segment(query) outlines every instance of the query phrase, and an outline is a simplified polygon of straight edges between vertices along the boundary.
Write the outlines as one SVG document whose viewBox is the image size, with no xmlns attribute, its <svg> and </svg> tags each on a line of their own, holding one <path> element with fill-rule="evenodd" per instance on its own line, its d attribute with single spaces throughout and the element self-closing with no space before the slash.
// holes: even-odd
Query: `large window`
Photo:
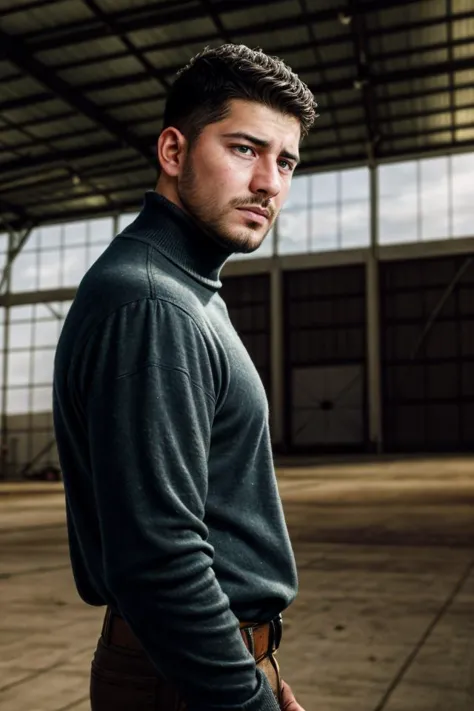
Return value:
<svg viewBox="0 0 474 711">
<path fill-rule="evenodd" d="M 7 452 L 7 468 L 6 477 L 19 478 L 28 466 L 34 470 L 57 463 L 52 416 L 52 389 L 54 354 L 61 328 L 71 302 L 54 303 L 19 306 L 10 308 L 9 343 L 7 358 L 7 385 L 6 392 L 7 436 L 6 440 Z"/>
<path fill-rule="evenodd" d="M 11 274 L 11 288 L 12 292 L 60 288 L 77 286 L 90 265 L 98 258 L 112 238 L 113 226 L 113 219 L 108 217 L 99 219 L 42 227 L 32 231 L 21 252 L 13 263 Z"/>
<path fill-rule="evenodd" d="M 474 236 L 474 153 L 440 157 L 380 166 L 379 170 L 380 204 L 379 240 L 381 244 L 425 241 Z"/>
<path fill-rule="evenodd" d="M 366 168 L 309 175 L 296 176 L 293 180 L 290 193 L 278 221 L 278 252 L 282 254 L 305 253 L 367 246 L 370 241 L 369 174 Z"/>
<path fill-rule="evenodd" d="M 47 411 L 51 410 L 51 393 L 54 353 L 64 318 L 70 306 L 70 302 L 57 302 L 59 303 L 41 304 L 13 307 L 10 311 L 7 406 L 7 414 Z"/>
</svg>

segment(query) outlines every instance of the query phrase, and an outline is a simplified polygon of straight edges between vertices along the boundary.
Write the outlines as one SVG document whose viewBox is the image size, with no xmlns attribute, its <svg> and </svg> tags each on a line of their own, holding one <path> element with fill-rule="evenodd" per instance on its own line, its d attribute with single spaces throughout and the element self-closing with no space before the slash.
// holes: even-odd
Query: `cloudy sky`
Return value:
<svg viewBox="0 0 474 711">
<path fill-rule="evenodd" d="M 470 236 L 474 236 L 474 153 L 465 155 L 429 159 L 421 161 L 388 165 L 380 167 L 380 240 L 382 244 L 422 241 Z M 368 246 L 369 242 L 369 178 L 367 168 L 295 177 L 289 198 L 279 220 L 280 254 L 290 254 Z M 21 291 L 76 286 L 84 273 L 100 254 L 112 237 L 113 224 L 111 217 L 36 230 L 15 262 L 12 271 L 12 291 Z M 9 390 L 8 403 L 9 413 L 50 409 L 50 390 L 54 349 L 61 323 L 45 305 L 12 308 L 12 322 L 10 338 L 9 382 L 17 387 Z M 273 246 L 270 234 L 259 251 L 243 259 L 270 255 Z M 120 221 L 120 230 L 133 219 L 133 215 L 123 215 Z M 57 313 L 66 313 L 68 304 L 52 304 Z M 3 342 L 3 330 L 0 326 L 0 335 Z M 30 393 L 29 382 L 34 386 Z"/>
</svg>

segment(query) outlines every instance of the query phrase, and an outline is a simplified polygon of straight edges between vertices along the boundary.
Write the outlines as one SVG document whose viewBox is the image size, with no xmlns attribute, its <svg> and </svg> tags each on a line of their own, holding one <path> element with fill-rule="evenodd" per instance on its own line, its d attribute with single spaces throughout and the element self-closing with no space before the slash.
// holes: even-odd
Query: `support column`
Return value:
<svg viewBox="0 0 474 711">
<path fill-rule="evenodd" d="M 11 308 L 8 303 L 8 298 L 4 310 L 4 319 L 3 342 L 2 346 L 3 354 L 3 358 L 1 400 L 1 434 L 0 457 L 0 477 L 4 480 L 8 480 L 8 417 L 7 410 L 8 378 L 9 373 L 8 364 L 10 333 Z M 11 286 L 11 265 L 14 258 L 15 248 L 15 234 L 9 231 L 7 260 L 1 283 L 1 287 L 5 287 L 7 296 L 9 294 Z"/>
<path fill-rule="evenodd" d="M 3 362 L 2 375 L 3 379 L 1 391 L 1 403 L 0 424 L 1 428 L 0 451 L 0 479 L 6 480 L 8 477 L 8 460 L 9 456 L 8 449 L 8 419 L 7 406 L 8 380 L 9 374 L 8 361 L 10 338 L 11 306 L 9 302 L 9 298 L 11 290 L 11 271 L 13 263 L 31 234 L 32 227 L 27 227 L 23 232 L 17 235 L 7 224 L 8 234 L 8 249 L 6 261 L 3 271 L 0 275 L 0 301 L 4 301 L 5 316 L 4 321 L 3 356 Z"/>
<path fill-rule="evenodd" d="M 277 447 L 283 444 L 284 434 L 284 360 L 283 335 L 283 304 L 281 263 L 278 254 L 278 218 L 274 230 L 273 253 L 270 276 L 270 337 L 271 341 L 270 352 L 271 401 L 270 420 L 272 440 L 272 444 Z"/>
<path fill-rule="evenodd" d="M 378 209 L 379 205 L 378 184 L 378 172 L 376 167 L 373 163 L 370 167 L 370 223 L 371 237 L 370 246 L 367 252 L 366 273 L 366 304 L 367 326 L 367 388 L 369 439 L 371 450 L 381 454 L 383 447 L 381 382 L 380 341 L 379 267 L 378 250 Z"/>
</svg>

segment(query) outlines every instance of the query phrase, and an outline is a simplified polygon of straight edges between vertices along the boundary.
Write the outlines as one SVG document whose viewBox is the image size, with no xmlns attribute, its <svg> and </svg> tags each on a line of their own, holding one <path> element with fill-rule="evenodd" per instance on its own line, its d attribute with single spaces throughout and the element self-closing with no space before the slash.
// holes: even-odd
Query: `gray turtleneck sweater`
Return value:
<svg viewBox="0 0 474 711">
<path fill-rule="evenodd" d="M 238 620 L 266 622 L 293 602 L 297 588 L 296 571 L 275 478 L 269 432 L 267 399 L 256 369 L 230 321 L 220 294 L 219 272 L 229 255 L 195 226 L 181 210 L 154 192 L 147 192 L 142 212 L 124 232 L 117 236 L 82 281 L 63 328 L 56 353 L 54 381 L 54 423 L 65 488 L 71 559 L 78 593 L 90 605 L 109 605 L 127 620 L 160 674 L 176 683 L 191 711 L 276 711 L 277 705 L 268 683 L 245 648 L 238 627 Z"/>
</svg>

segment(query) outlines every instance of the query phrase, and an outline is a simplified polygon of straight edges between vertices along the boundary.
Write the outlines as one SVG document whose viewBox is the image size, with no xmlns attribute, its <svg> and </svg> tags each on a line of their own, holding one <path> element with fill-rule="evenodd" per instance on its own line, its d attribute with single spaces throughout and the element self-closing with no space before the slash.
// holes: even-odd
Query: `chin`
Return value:
<svg viewBox="0 0 474 711">
<path fill-rule="evenodd" d="M 266 234 L 263 234 L 259 231 L 249 230 L 244 233 L 240 232 L 236 232 L 233 242 L 236 251 L 244 253 L 249 253 L 258 249 L 261 245 L 265 238 Z"/>
<path fill-rule="evenodd" d="M 220 244 L 233 253 L 250 253 L 255 251 L 259 248 L 269 231 L 269 230 L 262 231 L 262 225 L 251 223 L 253 224 L 242 228 L 242 225 L 229 226 L 227 228 L 221 225 L 214 232 L 215 238 Z"/>
</svg>

